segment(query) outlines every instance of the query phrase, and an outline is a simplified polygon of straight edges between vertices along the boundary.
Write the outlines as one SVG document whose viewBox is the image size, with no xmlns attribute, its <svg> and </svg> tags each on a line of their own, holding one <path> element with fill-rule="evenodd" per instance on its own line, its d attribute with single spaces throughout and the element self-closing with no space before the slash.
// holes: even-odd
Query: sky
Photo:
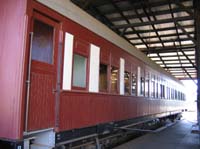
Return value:
<svg viewBox="0 0 200 149">
<path fill-rule="evenodd" d="M 197 87 L 195 83 L 193 82 L 195 81 L 189 80 L 182 80 L 183 84 L 185 85 L 186 101 L 188 106 L 188 110 L 196 110 L 196 106 L 197 94 Z"/>
</svg>

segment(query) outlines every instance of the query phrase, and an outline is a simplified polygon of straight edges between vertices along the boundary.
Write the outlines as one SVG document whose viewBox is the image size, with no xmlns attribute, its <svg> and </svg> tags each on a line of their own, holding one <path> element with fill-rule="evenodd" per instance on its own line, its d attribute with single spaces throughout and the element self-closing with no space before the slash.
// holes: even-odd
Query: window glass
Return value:
<svg viewBox="0 0 200 149">
<path fill-rule="evenodd" d="M 107 65 L 101 64 L 100 63 L 99 77 L 99 90 L 102 91 L 107 91 Z"/>
<path fill-rule="evenodd" d="M 155 97 L 155 76 L 152 76 L 151 81 L 152 92 L 151 93 L 151 97 Z"/>
<path fill-rule="evenodd" d="M 174 99 L 174 89 L 171 89 L 171 99 Z"/>
<path fill-rule="evenodd" d="M 140 95 L 144 96 L 144 92 L 145 84 L 145 78 L 144 77 L 140 77 L 140 85 L 141 83 L 140 88 Z"/>
<path fill-rule="evenodd" d="M 167 99 L 170 99 L 170 89 L 171 88 L 167 87 Z"/>
<path fill-rule="evenodd" d="M 35 20 L 34 23 L 33 32 L 34 32 L 33 36 L 32 47 L 32 60 L 34 60 L 51 64 L 53 63 L 53 37 L 54 29 L 53 27 L 46 24 L 37 20 Z"/>
<path fill-rule="evenodd" d="M 145 96 L 148 97 L 149 95 L 149 74 L 147 74 L 145 80 Z"/>
<path fill-rule="evenodd" d="M 184 102 L 186 99 L 186 95 L 184 93 L 183 98 Z"/>
<path fill-rule="evenodd" d="M 87 58 L 84 57 L 80 55 L 76 54 L 74 54 L 73 67 L 73 86 L 78 87 L 84 87 L 82 88 L 86 87 L 86 72 Z"/>
<path fill-rule="evenodd" d="M 137 80 L 136 74 L 132 73 L 132 90 L 131 88 L 132 92 L 131 90 L 132 94 L 132 95 L 136 95 L 137 89 L 136 90 L 137 82 L 136 84 Z"/>
<path fill-rule="evenodd" d="M 161 98 L 165 98 L 165 87 L 162 83 L 161 86 Z"/>
<path fill-rule="evenodd" d="M 158 80 L 159 79 L 155 78 L 156 79 L 155 83 L 156 81 L 155 86 L 155 97 L 158 98 L 159 91 L 157 90 L 159 90 L 158 86 L 159 88 L 158 84 Z"/>
<path fill-rule="evenodd" d="M 177 94 L 177 90 L 175 90 L 175 97 L 176 101 L 178 98 Z"/>
<path fill-rule="evenodd" d="M 177 91 L 178 95 L 178 100 L 181 100 L 181 96 L 179 91 Z"/>
<path fill-rule="evenodd" d="M 124 91 L 126 95 L 130 95 L 130 73 L 129 72 L 125 72 L 124 75 Z"/>
<path fill-rule="evenodd" d="M 117 93 L 118 91 L 118 82 L 117 84 L 118 80 L 118 69 L 115 67 L 111 67 L 111 92 L 113 93 Z"/>
</svg>

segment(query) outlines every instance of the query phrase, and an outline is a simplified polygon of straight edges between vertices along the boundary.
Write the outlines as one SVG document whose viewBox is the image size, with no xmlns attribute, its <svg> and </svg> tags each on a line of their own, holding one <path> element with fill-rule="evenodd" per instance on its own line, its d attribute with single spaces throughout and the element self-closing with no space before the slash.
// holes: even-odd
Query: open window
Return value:
<svg viewBox="0 0 200 149">
<path fill-rule="evenodd" d="M 144 77 L 140 77 L 140 95 L 143 96 L 144 96 L 145 90 L 145 78 Z"/>
<path fill-rule="evenodd" d="M 99 90 L 102 92 L 106 92 L 108 89 L 108 73 L 107 69 L 108 71 L 108 66 L 104 64 L 100 64 L 99 75 Z"/>
<path fill-rule="evenodd" d="M 156 88 L 155 79 L 155 75 L 152 75 L 151 80 L 151 89 L 152 87 L 151 93 L 151 97 L 155 97 L 156 95 L 156 91 L 155 93 Z"/>
<path fill-rule="evenodd" d="M 130 85 L 130 73 L 126 71 L 125 70 L 124 77 L 124 91 L 125 95 L 130 95 L 131 94 Z"/>
<path fill-rule="evenodd" d="M 132 82 L 131 86 L 132 84 L 131 91 L 132 95 L 135 95 L 136 97 L 137 89 L 137 75 L 134 73 L 132 73 L 132 79 L 131 77 L 132 81 Z"/>
<path fill-rule="evenodd" d="M 161 90 L 161 98 L 165 98 L 165 85 L 164 84 L 160 84 Z"/>
<path fill-rule="evenodd" d="M 149 73 L 147 73 L 145 79 L 145 96 L 148 97 L 149 95 Z"/>
<path fill-rule="evenodd" d="M 170 89 L 171 88 L 167 87 L 167 99 L 170 99 Z"/>
<path fill-rule="evenodd" d="M 111 68 L 111 93 L 118 93 L 118 75 L 119 71 L 118 68 L 117 68 L 113 66 Z"/>
</svg>

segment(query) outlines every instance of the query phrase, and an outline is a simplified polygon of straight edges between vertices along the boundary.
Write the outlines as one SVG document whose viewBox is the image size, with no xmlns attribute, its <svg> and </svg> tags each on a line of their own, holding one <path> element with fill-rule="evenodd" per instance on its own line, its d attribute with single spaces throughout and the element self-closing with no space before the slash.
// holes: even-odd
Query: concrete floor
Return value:
<svg viewBox="0 0 200 149">
<path fill-rule="evenodd" d="M 193 126 L 196 122 L 185 119 L 184 119 L 180 121 L 179 121 L 175 124 L 165 129 L 158 133 L 154 133 L 148 134 L 133 140 L 117 147 L 114 149 L 200 149 L 200 140 L 199 135 L 195 134 L 191 134 L 191 131 Z"/>
</svg>

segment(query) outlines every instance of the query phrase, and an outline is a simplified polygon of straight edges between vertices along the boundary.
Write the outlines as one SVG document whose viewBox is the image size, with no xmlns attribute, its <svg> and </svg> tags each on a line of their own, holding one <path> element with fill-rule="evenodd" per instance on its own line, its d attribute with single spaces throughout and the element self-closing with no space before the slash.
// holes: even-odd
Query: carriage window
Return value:
<svg viewBox="0 0 200 149">
<path fill-rule="evenodd" d="M 161 86 L 161 98 L 165 98 L 165 86 L 163 84 L 159 85 Z"/>
<path fill-rule="evenodd" d="M 148 97 L 149 95 L 149 74 L 147 74 L 145 80 L 145 96 Z"/>
<path fill-rule="evenodd" d="M 87 58 L 77 54 L 74 54 L 73 67 L 73 86 L 78 87 L 80 87 L 85 88 L 86 86 L 86 72 Z"/>
<path fill-rule="evenodd" d="M 34 60 L 51 64 L 53 63 L 53 37 L 54 29 L 53 27 L 41 22 L 37 20 L 35 20 L 34 23 L 33 32 L 34 32 L 33 36 L 32 47 L 32 60 Z"/>
<path fill-rule="evenodd" d="M 181 96 L 179 91 L 177 91 L 178 95 L 178 100 L 181 100 Z"/>
<path fill-rule="evenodd" d="M 184 93 L 183 95 L 183 99 L 185 102 L 186 98 L 186 95 Z"/>
<path fill-rule="evenodd" d="M 168 97 L 166 98 L 171 99 L 171 94 L 170 89 L 171 88 L 167 87 L 167 91 L 168 89 L 167 94 Z"/>
<path fill-rule="evenodd" d="M 155 90 L 155 97 L 158 98 L 158 93 L 159 95 L 158 89 L 159 91 L 158 86 L 158 81 L 156 77 Z"/>
<path fill-rule="evenodd" d="M 151 89 L 152 87 L 151 97 L 155 97 L 155 76 L 152 76 L 151 81 Z"/>
<path fill-rule="evenodd" d="M 182 100 L 182 92 L 180 92 L 180 100 Z"/>
<path fill-rule="evenodd" d="M 131 94 L 130 91 L 130 73 L 129 72 L 125 72 L 124 75 L 124 91 L 126 95 L 130 95 Z"/>
<path fill-rule="evenodd" d="M 131 88 L 132 92 L 132 95 L 136 95 L 136 94 L 137 89 L 136 91 L 137 82 L 136 84 L 137 80 L 136 74 L 132 73 L 132 90 Z"/>
<path fill-rule="evenodd" d="M 140 95 L 144 96 L 144 89 L 145 85 L 144 87 L 145 83 L 145 78 L 143 77 L 140 78 L 140 84 L 141 82 L 140 87 Z"/>
<path fill-rule="evenodd" d="M 102 91 L 107 91 L 107 65 L 101 64 L 100 63 L 99 77 L 99 90 Z"/>
<path fill-rule="evenodd" d="M 118 91 L 118 69 L 115 67 L 111 67 L 111 92 L 113 93 L 117 93 Z"/>
<path fill-rule="evenodd" d="M 178 91 L 174 90 L 174 97 L 177 101 L 177 92 Z"/>
<path fill-rule="evenodd" d="M 174 89 L 171 89 L 171 99 L 174 99 Z"/>
</svg>

